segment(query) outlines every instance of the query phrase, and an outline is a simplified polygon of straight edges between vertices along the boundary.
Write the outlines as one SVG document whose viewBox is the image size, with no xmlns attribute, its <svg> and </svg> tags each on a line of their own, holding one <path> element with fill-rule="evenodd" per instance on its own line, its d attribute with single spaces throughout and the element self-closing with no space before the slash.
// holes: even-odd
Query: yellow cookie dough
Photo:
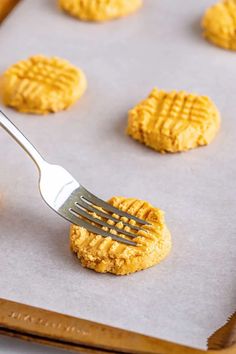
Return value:
<svg viewBox="0 0 236 354">
<path fill-rule="evenodd" d="M 131 198 L 118 197 L 114 197 L 108 202 L 112 205 L 120 209 L 150 222 L 152 224 L 143 226 L 144 231 L 136 231 L 137 237 L 133 239 L 137 244 L 137 246 L 131 246 L 116 242 L 110 238 L 105 238 L 99 235 L 96 235 L 79 226 L 72 225 L 70 232 L 70 236 L 71 248 L 76 254 L 83 266 L 102 273 L 109 272 L 118 275 L 124 275 L 148 268 L 158 263 L 166 257 L 170 251 L 171 247 L 171 236 L 164 219 L 164 213 L 147 202 Z M 127 222 L 127 219 L 122 218 L 116 226 L 122 228 L 122 219 Z M 130 231 L 130 228 L 126 226 L 125 230 Z"/>
<path fill-rule="evenodd" d="M 190 94 L 183 91 L 178 92 L 174 91 L 168 93 L 164 91 L 154 88 L 148 97 L 140 103 L 129 112 L 128 121 L 127 133 L 136 140 L 160 152 L 176 152 L 185 151 L 200 146 L 209 144 L 215 136 L 220 124 L 220 116 L 218 111 L 213 102 L 207 97 Z"/>
<path fill-rule="evenodd" d="M 21 112 L 27 113 L 42 114 L 64 110 L 71 105 L 82 96 L 87 86 L 86 78 L 83 72 L 79 69 L 71 65 L 68 61 L 55 57 L 46 57 L 42 55 L 37 55 L 25 60 L 21 61 L 12 66 L 4 73 L 2 83 L 2 89 L 3 101 L 5 105 L 10 106 Z"/>
<path fill-rule="evenodd" d="M 205 14 L 202 21 L 203 33 L 206 39 L 215 44 L 221 47 L 231 50 L 236 50 L 236 0 L 222 0 L 208 9 Z"/>
<path fill-rule="evenodd" d="M 62 9 L 67 12 L 71 15 L 85 21 L 104 21 L 109 20 L 128 15 L 136 10 L 141 7 L 143 0 L 59 0 L 59 4 Z"/>
</svg>

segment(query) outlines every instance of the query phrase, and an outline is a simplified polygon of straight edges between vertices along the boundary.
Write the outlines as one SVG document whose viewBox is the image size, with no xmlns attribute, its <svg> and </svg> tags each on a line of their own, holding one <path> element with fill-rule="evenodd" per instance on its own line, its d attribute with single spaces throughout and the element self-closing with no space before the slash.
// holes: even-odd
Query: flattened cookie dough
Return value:
<svg viewBox="0 0 236 354">
<path fill-rule="evenodd" d="M 202 23 L 204 37 L 216 45 L 223 48 L 231 50 L 236 50 L 236 0 L 221 0 L 207 10 L 203 18 Z"/>
<path fill-rule="evenodd" d="M 138 234 L 134 240 L 138 246 L 131 246 L 116 242 L 110 238 L 104 238 L 100 235 L 96 235 L 79 226 L 72 225 L 70 232 L 70 236 L 71 248 L 76 254 L 83 266 L 102 273 L 108 272 L 118 275 L 124 275 L 148 268 L 162 261 L 168 254 L 171 248 L 171 235 L 165 223 L 164 214 L 161 210 L 154 207 L 147 202 L 131 198 L 118 197 L 114 197 L 108 202 L 112 205 L 120 209 L 150 222 L 152 224 L 143 227 L 146 231 L 133 231 Z M 122 221 L 115 226 L 122 228 Z M 129 226 L 124 229 L 130 231 Z M 123 221 L 128 221 L 124 219 Z"/>
<path fill-rule="evenodd" d="M 71 15 L 85 21 L 105 21 L 125 16 L 137 10 L 142 6 L 143 0 L 59 0 L 59 4 L 62 9 Z"/>
<path fill-rule="evenodd" d="M 219 112 L 213 102 L 207 97 L 190 94 L 183 91 L 178 92 L 174 91 L 168 93 L 159 89 L 155 88 L 148 97 L 140 103 L 129 112 L 127 132 L 132 138 L 160 152 L 176 152 L 185 151 L 200 146 L 209 144 L 215 136 L 219 128 L 220 120 Z"/>
<path fill-rule="evenodd" d="M 86 78 L 83 72 L 79 69 L 71 65 L 68 61 L 55 57 L 46 57 L 41 55 L 37 55 L 25 60 L 21 61 L 10 67 L 3 75 L 2 89 L 3 101 L 5 105 L 10 106 L 21 112 L 27 113 L 42 114 L 64 110 L 70 106 L 78 99 L 82 96 L 87 86 Z"/>
</svg>

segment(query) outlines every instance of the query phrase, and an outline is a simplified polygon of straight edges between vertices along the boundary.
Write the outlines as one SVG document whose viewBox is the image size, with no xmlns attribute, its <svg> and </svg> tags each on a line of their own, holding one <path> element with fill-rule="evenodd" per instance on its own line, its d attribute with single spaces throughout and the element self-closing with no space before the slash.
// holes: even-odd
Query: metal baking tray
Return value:
<svg viewBox="0 0 236 354">
<path fill-rule="evenodd" d="M 4 131 L 0 131 L 0 168 L 1 212 L 0 235 L 0 297 L 99 322 L 199 348 L 206 348 L 206 339 L 235 309 L 236 298 L 235 273 L 236 249 L 235 196 L 236 156 L 234 152 L 236 137 L 235 73 L 235 54 L 212 46 L 201 37 L 200 20 L 204 12 L 214 1 L 146 0 L 141 11 L 126 18 L 101 24 L 79 22 L 60 11 L 56 1 L 23 0 L 0 28 L 1 72 L 14 63 L 35 54 L 59 56 L 82 68 L 86 74 L 89 86 L 85 95 L 67 111 L 46 116 L 24 115 L 5 107 L 5 112 L 22 130 L 49 161 L 63 165 L 87 188 L 106 199 L 114 195 L 130 196 L 146 200 L 165 211 L 167 223 L 172 233 L 173 248 L 169 257 L 158 266 L 129 276 L 117 277 L 107 274 L 99 274 L 83 268 L 69 250 L 69 224 L 58 217 L 42 202 L 37 185 L 37 171 L 30 160 Z M 125 135 L 128 110 L 147 95 L 154 86 L 167 90 L 184 90 L 210 96 L 221 112 L 222 122 L 219 134 L 209 146 L 178 154 L 160 154 L 134 141 Z"/>
</svg>

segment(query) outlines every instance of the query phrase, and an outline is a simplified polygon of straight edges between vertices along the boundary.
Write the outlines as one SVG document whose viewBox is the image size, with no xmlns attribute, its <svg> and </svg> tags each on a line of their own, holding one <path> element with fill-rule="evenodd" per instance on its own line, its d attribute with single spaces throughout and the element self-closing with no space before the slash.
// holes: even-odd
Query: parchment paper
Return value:
<svg viewBox="0 0 236 354">
<path fill-rule="evenodd" d="M 24 0 L 0 29 L 0 72 L 19 60 L 35 54 L 56 55 L 67 59 L 84 70 L 90 86 L 84 97 L 68 111 L 48 116 L 33 116 L 21 114 L 5 108 L 6 112 L 38 148 L 49 161 L 63 165 L 87 188 L 106 199 L 113 195 L 133 196 L 144 199 L 165 210 L 167 222 L 173 236 L 173 249 L 171 254 L 163 263 L 148 270 L 128 276 L 120 277 L 99 274 L 82 268 L 70 251 L 68 237 L 69 225 L 50 210 L 42 201 L 38 192 L 36 168 L 27 156 L 4 131 L 0 131 L 1 148 L 0 153 L 1 178 L 0 187 L 3 198 L 1 209 L 0 240 L 0 296 L 22 302 L 201 348 L 205 348 L 207 336 L 225 321 L 226 317 L 235 309 L 236 301 L 235 266 L 236 258 L 236 204 L 235 195 L 236 157 L 235 153 L 236 131 L 236 106 L 235 102 L 236 82 L 236 54 L 213 46 L 201 38 L 200 20 L 204 11 L 214 0 L 197 1 L 193 0 L 146 0 L 142 10 L 127 18 L 103 24 L 82 23 L 60 12 L 56 1 L 40 0 Z M 220 133 L 211 145 L 187 153 L 161 155 L 132 140 L 124 134 L 127 118 L 127 111 L 148 94 L 154 86 L 168 90 L 183 90 L 208 95 L 214 100 L 222 114 L 222 124 Z"/>
</svg>

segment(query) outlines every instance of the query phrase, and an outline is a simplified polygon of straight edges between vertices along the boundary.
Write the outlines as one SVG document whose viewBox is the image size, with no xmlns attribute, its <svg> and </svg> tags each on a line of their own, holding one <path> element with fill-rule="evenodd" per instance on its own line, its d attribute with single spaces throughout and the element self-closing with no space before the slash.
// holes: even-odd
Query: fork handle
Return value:
<svg viewBox="0 0 236 354">
<path fill-rule="evenodd" d="M 42 167 L 46 164 L 46 161 L 45 161 L 37 150 L 21 132 L 9 119 L 0 109 L 0 126 L 2 126 L 15 140 L 25 151 L 31 158 L 35 163 L 40 171 Z"/>
</svg>

